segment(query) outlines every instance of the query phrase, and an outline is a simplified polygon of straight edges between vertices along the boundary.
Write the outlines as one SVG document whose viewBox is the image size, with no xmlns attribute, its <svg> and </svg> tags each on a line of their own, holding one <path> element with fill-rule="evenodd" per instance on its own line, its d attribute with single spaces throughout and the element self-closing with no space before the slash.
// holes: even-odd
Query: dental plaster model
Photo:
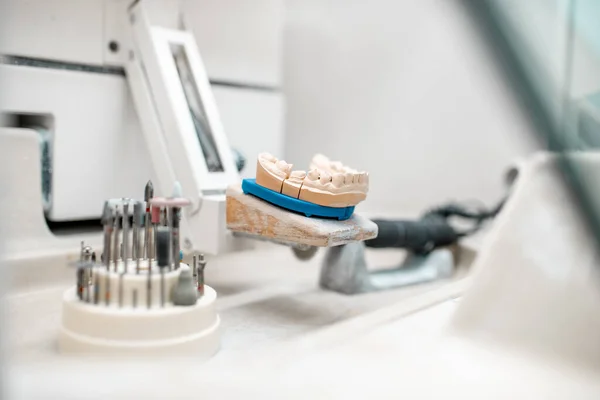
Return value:
<svg viewBox="0 0 600 400">
<path fill-rule="evenodd" d="M 346 166 L 339 162 L 335 162 L 320 154 L 314 155 L 308 173 L 304 171 L 292 171 L 292 165 L 280 160 L 268 153 L 262 153 L 258 155 L 256 180 L 256 184 L 290 197 L 327 207 L 339 208 L 352 207 L 365 199 L 368 191 L 368 172 L 359 172 Z"/>
</svg>

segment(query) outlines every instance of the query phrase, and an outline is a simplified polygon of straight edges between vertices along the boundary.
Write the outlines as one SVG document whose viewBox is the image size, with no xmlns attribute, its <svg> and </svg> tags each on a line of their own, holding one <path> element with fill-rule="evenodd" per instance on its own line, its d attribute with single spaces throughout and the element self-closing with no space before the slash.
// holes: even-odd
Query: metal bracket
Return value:
<svg viewBox="0 0 600 400">
<path fill-rule="evenodd" d="M 454 258 L 452 252 L 447 249 L 439 249 L 423 256 L 411 254 L 398 268 L 389 270 L 369 271 L 365 257 L 365 246 L 363 242 L 358 242 L 329 248 L 322 264 L 320 278 L 320 286 L 325 289 L 346 294 L 355 294 L 413 285 L 450 277 L 454 270 Z"/>
</svg>

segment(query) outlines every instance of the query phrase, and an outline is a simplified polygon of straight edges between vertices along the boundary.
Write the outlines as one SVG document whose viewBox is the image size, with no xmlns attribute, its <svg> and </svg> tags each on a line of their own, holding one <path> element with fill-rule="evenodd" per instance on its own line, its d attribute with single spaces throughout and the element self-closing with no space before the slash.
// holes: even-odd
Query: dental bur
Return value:
<svg viewBox="0 0 600 400">
<path fill-rule="evenodd" d="M 151 308 L 152 298 L 152 282 L 151 278 L 152 274 L 152 266 L 150 262 L 150 260 L 148 260 L 148 265 L 147 286 L 147 308 L 149 309 Z"/>
<path fill-rule="evenodd" d="M 111 254 L 111 245 L 112 223 L 112 215 L 108 201 L 104 203 L 104 208 L 101 220 L 104 228 L 104 240 L 103 259 L 107 272 L 109 269 Z"/>
<path fill-rule="evenodd" d="M 110 209 L 109 203 L 108 201 L 104 203 L 104 208 L 102 218 L 102 222 L 104 226 L 104 240 L 103 261 L 105 265 L 106 269 L 105 288 L 105 302 L 107 306 L 110 298 L 110 277 L 109 279 L 110 271 L 111 245 L 111 237 L 113 229 L 112 213 Z M 95 302 L 97 303 L 96 298 L 99 296 L 95 294 Z"/>
<path fill-rule="evenodd" d="M 113 248 L 114 253 L 113 256 L 114 268 L 114 272 L 117 272 L 119 261 L 120 246 L 119 241 L 119 218 L 120 216 L 118 211 L 116 211 L 114 220 L 113 231 L 114 229 Z"/>
<path fill-rule="evenodd" d="M 161 291 L 160 295 L 161 303 L 161 307 L 165 307 L 166 296 L 165 279 L 164 275 L 165 273 L 165 269 L 169 267 L 170 241 L 170 237 L 171 233 L 168 227 L 158 227 L 156 233 L 157 240 L 156 253 L 156 257 L 158 266 L 160 270 L 161 276 Z"/>
<path fill-rule="evenodd" d="M 84 258 L 84 243 L 85 242 L 81 241 L 80 246 L 80 257 L 77 269 L 76 270 L 76 289 L 78 298 L 81 300 L 83 299 L 83 288 L 84 272 L 83 268 L 79 267 L 83 264 Z"/>
<path fill-rule="evenodd" d="M 123 236 L 123 246 L 122 257 L 124 265 L 124 272 L 127 273 L 128 271 L 129 246 L 129 199 L 123 199 L 123 214 L 122 218 Z"/>
<path fill-rule="evenodd" d="M 142 203 L 138 201 L 134 202 L 133 219 L 133 247 L 132 251 L 133 257 L 136 261 L 136 274 L 139 274 L 140 270 L 140 260 L 142 256 L 140 255 L 139 232 L 140 227 L 141 223 L 142 213 Z"/>
<path fill-rule="evenodd" d="M 207 262 L 205 260 L 204 254 L 200 254 L 197 269 L 198 280 L 197 281 L 197 291 L 199 296 L 202 297 L 204 294 L 204 270 L 206 266 Z"/>
<path fill-rule="evenodd" d="M 152 182 L 149 180 L 145 187 L 144 195 L 144 199 L 146 206 L 144 221 L 145 225 L 144 248 L 144 255 L 149 261 L 152 257 L 151 250 L 152 249 L 151 240 L 151 217 L 150 200 L 154 194 L 154 190 Z"/>
<path fill-rule="evenodd" d="M 195 255 L 193 255 L 192 271 L 193 273 L 194 284 L 197 288 L 198 277 L 197 272 L 197 256 Z"/>
<path fill-rule="evenodd" d="M 93 251 L 90 246 L 84 246 L 83 249 L 83 261 L 85 262 L 85 266 L 83 270 L 83 286 L 85 294 L 85 301 L 90 304 L 90 283 L 91 273 L 94 263 L 95 265 L 95 260 L 92 260 Z"/>
<path fill-rule="evenodd" d="M 151 219 L 153 235 L 153 239 L 152 248 L 151 252 L 152 254 L 151 258 L 155 258 L 156 254 L 157 240 L 157 229 L 159 225 L 161 218 L 161 210 L 159 206 L 152 204 L 151 209 Z"/>
<path fill-rule="evenodd" d="M 191 202 L 182 196 L 180 186 L 177 182 L 167 197 L 153 197 L 152 183 L 148 182 L 145 193 L 146 203 L 139 192 L 138 198 L 116 197 L 103 201 L 100 220 L 102 237 L 89 242 L 84 236 L 77 240 L 61 262 L 66 265 L 70 284 L 56 300 L 62 303 L 60 326 L 55 331 L 57 351 L 68 356 L 78 354 L 109 355 L 118 360 L 128 356 L 184 355 L 189 353 L 204 360 L 218 351 L 220 342 L 219 317 L 212 288 L 207 288 L 209 296 L 198 297 L 197 270 L 198 253 L 194 253 L 193 235 L 187 236 L 185 207 Z M 192 256 L 197 267 L 192 269 Z M 79 256 L 76 251 L 80 241 Z"/>
<path fill-rule="evenodd" d="M 173 261 L 175 264 L 175 269 L 179 269 L 180 262 L 181 260 L 179 254 L 181 249 L 181 245 L 179 239 L 179 224 L 181 209 L 176 203 L 171 209 L 171 223 L 172 229 L 171 233 L 173 241 Z M 181 185 L 177 180 L 173 186 L 173 199 L 177 200 L 181 199 L 182 194 Z"/>
<path fill-rule="evenodd" d="M 131 256 L 132 260 L 137 259 L 139 254 L 139 250 L 138 246 L 139 240 L 139 231 L 141 207 L 141 203 L 138 201 L 134 201 L 133 206 L 132 231 L 132 247 Z"/>
</svg>

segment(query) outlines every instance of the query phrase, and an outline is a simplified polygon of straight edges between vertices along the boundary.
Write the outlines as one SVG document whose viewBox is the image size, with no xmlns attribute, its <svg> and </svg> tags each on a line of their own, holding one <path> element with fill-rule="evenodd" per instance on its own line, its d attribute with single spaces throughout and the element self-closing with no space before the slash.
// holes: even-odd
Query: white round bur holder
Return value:
<svg viewBox="0 0 600 400">
<path fill-rule="evenodd" d="M 98 295 L 94 294 L 94 285 L 89 286 L 89 300 L 86 292 L 81 300 L 77 295 L 75 286 L 69 289 L 63 294 L 62 320 L 58 342 L 60 352 L 105 355 L 184 355 L 200 358 L 208 358 L 218 351 L 220 344 L 220 319 L 215 309 L 216 291 L 208 286 L 204 285 L 204 295 L 192 306 L 175 306 L 171 300 L 171 292 L 177 283 L 181 269 L 190 267 L 182 263 L 180 269 L 164 272 L 165 292 L 165 305 L 161 306 L 161 294 L 162 278 L 158 268 L 154 264 L 150 275 L 151 287 L 150 307 L 148 307 L 148 264 L 145 260 L 141 262 L 139 275 L 137 274 L 135 261 L 128 262 L 128 273 L 122 275 L 123 263 L 119 263 L 117 273 L 111 269 L 108 275 L 109 283 L 109 294 L 107 303 L 106 288 L 107 270 L 103 267 L 94 267 L 93 272 L 92 283 L 98 282 Z M 122 285 L 122 292 L 118 291 Z"/>
</svg>

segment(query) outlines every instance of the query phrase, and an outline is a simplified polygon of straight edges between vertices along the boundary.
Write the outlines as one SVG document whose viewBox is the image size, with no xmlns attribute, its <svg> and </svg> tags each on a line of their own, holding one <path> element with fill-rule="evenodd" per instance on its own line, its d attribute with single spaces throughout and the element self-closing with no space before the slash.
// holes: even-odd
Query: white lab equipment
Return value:
<svg viewBox="0 0 600 400">
<path fill-rule="evenodd" d="M 124 196 L 139 197 L 139 184 L 153 179 L 159 193 L 169 191 L 175 179 L 181 182 L 185 194 L 194 204 L 182 222 L 185 249 L 217 253 L 225 249 L 231 241 L 224 227 L 224 191 L 226 186 L 240 178 L 231 154 L 231 144 L 249 159 L 266 148 L 280 152 L 283 144 L 282 116 L 283 112 L 279 67 L 282 8 L 280 1 L 257 2 L 242 24 L 228 26 L 227 4 L 211 2 L 150 0 L 135 2 L 125 0 L 97 0 L 82 2 L 52 0 L 40 3 L 9 2 L 5 29 L 12 34 L 0 41 L 1 71 L 4 81 L 0 105 L 8 127 L 35 130 L 41 142 L 42 204 L 44 216 L 53 228 L 99 218 L 104 199 Z M 228 38 L 225 31 L 235 33 L 256 45 L 261 58 L 239 53 L 239 42 Z M 217 77 L 211 84 L 193 34 L 194 24 L 206 47 L 213 76 Z M 221 115 L 230 132 L 225 135 Z M 244 70 L 245 74 L 237 73 L 233 65 Z"/>
</svg>

